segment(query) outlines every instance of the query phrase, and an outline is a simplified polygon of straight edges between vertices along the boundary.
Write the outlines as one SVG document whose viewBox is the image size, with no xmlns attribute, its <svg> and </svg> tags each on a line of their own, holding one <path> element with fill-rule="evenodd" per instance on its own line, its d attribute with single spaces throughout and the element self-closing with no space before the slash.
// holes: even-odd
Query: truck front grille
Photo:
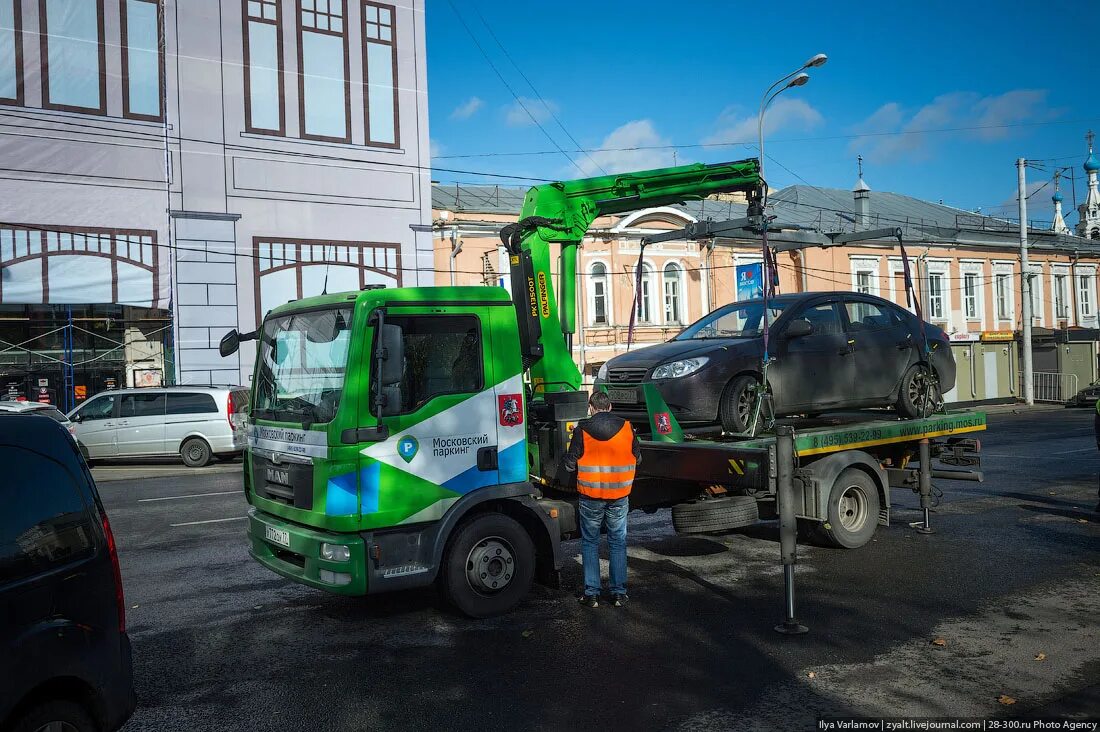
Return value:
<svg viewBox="0 0 1100 732">
<path fill-rule="evenodd" d="M 644 368 L 618 368 L 609 370 L 608 377 L 609 383 L 616 384 L 636 384 L 642 382 L 648 369 Z"/>
<path fill-rule="evenodd" d="M 275 463 L 265 454 L 261 454 L 257 451 L 252 453 L 252 487 L 257 496 L 296 508 L 311 510 L 313 505 L 313 464 L 280 461 Z"/>
</svg>

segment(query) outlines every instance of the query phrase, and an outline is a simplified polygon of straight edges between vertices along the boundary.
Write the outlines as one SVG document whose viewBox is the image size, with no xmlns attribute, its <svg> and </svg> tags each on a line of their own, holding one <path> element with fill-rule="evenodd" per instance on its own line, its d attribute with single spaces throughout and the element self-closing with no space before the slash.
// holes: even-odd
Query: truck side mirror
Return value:
<svg viewBox="0 0 1100 732">
<path fill-rule="evenodd" d="M 804 337 L 813 334 L 814 330 L 813 324 L 808 319 L 796 319 L 789 324 L 784 334 L 787 339 L 792 339 Z"/>
<path fill-rule="evenodd" d="M 255 340 L 258 334 L 258 330 L 242 334 L 235 329 L 232 329 L 221 338 L 219 345 L 219 352 L 222 357 L 227 357 L 237 352 L 239 348 L 240 343 L 244 341 Z"/>
<path fill-rule="evenodd" d="M 240 340 L 239 334 L 236 329 L 232 329 L 221 338 L 219 345 L 219 352 L 222 357 L 227 357 L 238 351 Z"/>
<path fill-rule="evenodd" d="M 390 324 L 384 324 L 380 326 L 379 339 L 379 350 L 378 354 L 380 364 L 379 379 L 383 387 L 388 387 L 400 384 L 404 374 L 404 353 L 403 332 L 401 326 Z"/>
</svg>

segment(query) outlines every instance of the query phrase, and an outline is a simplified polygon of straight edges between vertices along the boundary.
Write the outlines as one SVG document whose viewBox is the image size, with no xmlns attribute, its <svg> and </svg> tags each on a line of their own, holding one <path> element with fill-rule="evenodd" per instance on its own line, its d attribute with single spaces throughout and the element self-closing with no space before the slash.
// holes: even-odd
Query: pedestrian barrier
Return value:
<svg viewBox="0 0 1100 732">
<path fill-rule="evenodd" d="M 1053 372 L 1033 372 L 1034 398 L 1035 402 L 1064 403 L 1076 395 L 1078 391 L 1078 380 L 1076 374 Z"/>
</svg>

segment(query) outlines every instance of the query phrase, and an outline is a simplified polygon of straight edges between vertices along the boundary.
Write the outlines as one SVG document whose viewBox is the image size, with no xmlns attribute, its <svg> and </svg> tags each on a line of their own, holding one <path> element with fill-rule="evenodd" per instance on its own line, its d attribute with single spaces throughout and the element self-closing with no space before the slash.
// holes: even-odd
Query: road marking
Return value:
<svg viewBox="0 0 1100 732">
<path fill-rule="evenodd" d="M 157 501 L 181 499 L 208 496 L 215 496 L 232 494 L 236 494 L 242 492 L 239 490 L 232 490 L 234 491 L 214 492 L 163 497 L 140 499 L 137 502 L 150 502 Z"/>
<path fill-rule="evenodd" d="M 229 518 L 214 519 L 208 520 L 198 521 L 170 524 L 171 527 L 179 527 L 197 525 L 215 523 L 226 522 L 240 520 L 244 520 L 248 517 L 231 517 Z"/>
</svg>

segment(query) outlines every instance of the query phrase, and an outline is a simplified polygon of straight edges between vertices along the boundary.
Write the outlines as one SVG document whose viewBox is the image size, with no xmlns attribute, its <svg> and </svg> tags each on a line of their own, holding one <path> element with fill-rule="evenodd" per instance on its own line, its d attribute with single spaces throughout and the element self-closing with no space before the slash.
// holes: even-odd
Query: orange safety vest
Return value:
<svg viewBox="0 0 1100 732">
<path fill-rule="evenodd" d="M 577 488 L 579 493 L 591 498 L 612 500 L 621 498 L 629 495 L 635 475 L 636 461 L 633 451 L 634 432 L 628 421 L 612 438 L 603 441 L 595 439 L 582 430 L 580 437 L 585 440 L 583 453 L 577 463 Z"/>
</svg>

